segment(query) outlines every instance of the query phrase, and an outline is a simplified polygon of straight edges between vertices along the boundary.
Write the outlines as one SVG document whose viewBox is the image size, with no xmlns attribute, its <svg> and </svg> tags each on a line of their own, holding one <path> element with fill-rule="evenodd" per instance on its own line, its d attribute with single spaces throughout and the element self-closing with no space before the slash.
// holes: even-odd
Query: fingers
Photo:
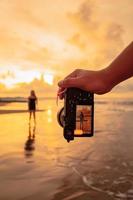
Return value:
<svg viewBox="0 0 133 200">
<path fill-rule="evenodd" d="M 80 83 L 78 76 L 78 74 L 79 74 L 81 70 L 79 69 L 77 69 L 75 70 L 67 76 L 66 76 L 64 80 L 63 80 L 58 83 L 59 89 L 57 95 L 58 95 L 60 99 L 63 99 L 64 98 L 64 94 L 66 90 L 66 88 L 73 87 L 79 87 Z"/>
<path fill-rule="evenodd" d="M 78 69 L 75 70 L 67 76 L 66 75 L 65 79 L 72 78 L 76 78 L 78 75 L 80 70 Z"/>
<path fill-rule="evenodd" d="M 64 98 L 64 94 L 66 90 L 65 88 L 61 88 L 61 86 L 58 90 L 57 95 L 60 99 L 63 99 Z"/>
<path fill-rule="evenodd" d="M 61 81 L 57 84 L 60 85 L 61 82 L 65 80 L 67 80 L 72 78 L 76 78 L 78 75 L 80 70 L 78 69 L 75 70 L 67 76 L 64 78 L 65 79 Z"/>
<path fill-rule="evenodd" d="M 78 78 L 68 78 L 66 79 L 65 79 L 59 82 L 58 85 L 59 87 L 64 88 L 74 87 L 78 87 L 80 84 L 80 79 Z"/>
<path fill-rule="evenodd" d="M 80 89 L 81 84 L 81 80 L 80 82 L 79 78 L 67 78 L 69 79 L 64 79 L 64 80 L 59 82 L 58 85 L 60 87 L 58 91 L 58 95 L 60 99 L 63 99 L 64 98 L 64 94 L 65 94 L 67 88 L 73 87 L 77 87 L 78 88 L 79 87 Z"/>
</svg>

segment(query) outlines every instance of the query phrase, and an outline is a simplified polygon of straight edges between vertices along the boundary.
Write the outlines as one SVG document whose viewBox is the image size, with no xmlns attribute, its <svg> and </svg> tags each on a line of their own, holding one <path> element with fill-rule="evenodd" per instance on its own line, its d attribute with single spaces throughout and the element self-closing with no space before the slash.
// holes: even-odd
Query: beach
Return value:
<svg viewBox="0 0 133 200">
<path fill-rule="evenodd" d="M 38 106 L 38 111 L 36 114 L 36 125 L 32 119 L 30 126 L 28 120 L 29 116 L 27 110 L 27 103 L 9 103 L 5 104 L 1 103 L 0 110 L 0 196 L 0 200 L 86 200 L 133 200 L 133 112 L 133 103 L 132 99 L 118 99 L 120 98 L 104 99 L 101 98 L 96 100 L 95 107 L 94 129 L 95 129 L 93 138 L 74 138 L 76 139 L 68 144 L 63 137 L 63 129 L 57 124 L 56 114 L 61 105 L 57 107 L 54 99 L 40 100 Z"/>
</svg>

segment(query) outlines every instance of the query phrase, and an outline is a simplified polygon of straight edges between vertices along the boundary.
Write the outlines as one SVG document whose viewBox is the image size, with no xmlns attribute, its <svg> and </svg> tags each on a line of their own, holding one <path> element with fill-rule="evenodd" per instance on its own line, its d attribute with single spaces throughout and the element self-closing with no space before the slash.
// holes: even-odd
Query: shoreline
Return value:
<svg viewBox="0 0 133 200">
<path fill-rule="evenodd" d="M 26 110 L 0 110 L 0 115 L 3 114 L 10 114 L 23 113 L 28 113 L 30 111 Z M 47 110 L 45 110 L 36 110 L 36 112 L 43 112 Z"/>
<path fill-rule="evenodd" d="M 5 106 L 7 103 L 8 102 L 0 102 L 0 106 Z"/>
</svg>

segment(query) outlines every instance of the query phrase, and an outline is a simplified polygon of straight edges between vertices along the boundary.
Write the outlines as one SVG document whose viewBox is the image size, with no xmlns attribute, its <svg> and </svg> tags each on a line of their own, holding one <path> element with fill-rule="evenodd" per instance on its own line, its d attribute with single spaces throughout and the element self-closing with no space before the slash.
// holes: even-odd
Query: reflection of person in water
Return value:
<svg viewBox="0 0 133 200">
<path fill-rule="evenodd" d="M 29 132 L 27 141 L 26 141 L 24 149 L 26 150 L 26 155 L 27 157 L 32 156 L 32 151 L 35 150 L 35 145 L 34 147 L 35 140 L 35 136 L 36 126 L 34 126 L 31 130 L 31 126 L 29 126 Z"/>
<path fill-rule="evenodd" d="M 36 121 L 36 115 L 35 114 L 36 110 L 37 98 L 34 90 L 31 90 L 30 96 L 28 97 L 28 101 L 29 115 L 30 113 L 29 118 L 29 122 L 30 122 L 32 114 L 33 114 L 34 120 L 35 123 Z"/>
<path fill-rule="evenodd" d="M 83 130 L 83 126 L 84 116 L 83 112 L 80 112 L 80 117 L 79 115 L 80 119 L 80 129 Z"/>
</svg>

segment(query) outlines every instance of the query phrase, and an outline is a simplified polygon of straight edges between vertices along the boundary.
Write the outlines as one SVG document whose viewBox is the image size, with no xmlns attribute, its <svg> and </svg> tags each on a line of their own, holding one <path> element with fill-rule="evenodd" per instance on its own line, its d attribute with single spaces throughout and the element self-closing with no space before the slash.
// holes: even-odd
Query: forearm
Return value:
<svg viewBox="0 0 133 200">
<path fill-rule="evenodd" d="M 133 42 L 131 42 L 129 46 L 113 61 L 107 68 L 103 69 L 104 74 L 105 72 L 107 82 L 112 88 L 116 85 L 125 80 L 133 76 Z"/>
</svg>

